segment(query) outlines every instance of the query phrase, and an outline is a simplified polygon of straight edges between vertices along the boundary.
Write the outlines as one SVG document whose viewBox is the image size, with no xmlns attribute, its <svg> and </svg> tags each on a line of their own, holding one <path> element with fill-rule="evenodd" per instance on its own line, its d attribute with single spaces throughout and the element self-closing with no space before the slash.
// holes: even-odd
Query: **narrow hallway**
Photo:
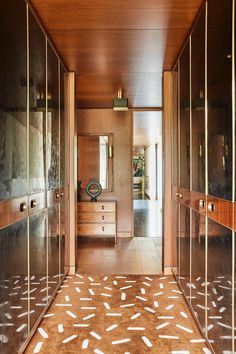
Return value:
<svg viewBox="0 0 236 354">
<path fill-rule="evenodd" d="M 78 353 L 78 352 L 103 354 L 120 353 L 133 354 L 150 352 L 151 353 L 170 353 L 174 354 L 201 353 L 211 353 L 200 333 L 183 299 L 176 282 L 172 276 L 142 275 L 89 275 L 76 274 L 76 276 L 67 276 L 51 307 L 45 316 L 27 350 L 25 354 L 38 353 Z"/>
</svg>

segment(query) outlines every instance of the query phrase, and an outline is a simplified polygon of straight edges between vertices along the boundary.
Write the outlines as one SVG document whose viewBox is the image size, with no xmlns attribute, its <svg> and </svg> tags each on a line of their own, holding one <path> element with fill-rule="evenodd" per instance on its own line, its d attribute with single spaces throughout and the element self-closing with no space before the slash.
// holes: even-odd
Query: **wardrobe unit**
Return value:
<svg viewBox="0 0 236 354">
<path fill-rule="evenodd" d="M 65 246 L 66 232 L 66 218 L 68 198 L 67 180 L 65 174 L 65 143 L 67 139 L 65 127 L 64 100 L 64 82 L 65 70 L 33 12 L 24 0 L 12 0 L 8 2 L 3 2 L 1 7 L 0 24 L 1 35 L 0 78 L 0 309 L 0 352 L 13 354 L 23 350 L 24 346 L 46 309 L 67 271 Z"/>
<path fill-rule="evenodd" d="M 216 353 L 234 352 L 235 348 L 234 332 L 235 318 L 235 205 L 235 154 L 236 150 L 235 139 L 235 8 L 234 1 L 208 0 L 203 6 L 172 73 L 173 87 L 173 119 L 172 154 L 173 158 L 172 169 L 172 202 L 173 210 L 176 214 L 177 256 L 177 267 L 174 271 L 201 329 L 208 339 Z"/>
</svg>

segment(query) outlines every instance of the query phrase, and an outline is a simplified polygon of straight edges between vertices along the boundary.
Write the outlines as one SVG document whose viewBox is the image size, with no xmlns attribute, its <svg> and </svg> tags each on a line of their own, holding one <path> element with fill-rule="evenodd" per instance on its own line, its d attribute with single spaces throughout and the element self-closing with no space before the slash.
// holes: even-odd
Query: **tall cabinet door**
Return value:
<svg viewBox="0 0 236 354">
<path fill-rule="evenodd" d="M 28 24 L 29 32 L 29 79 L 32 83 L 29 86 L 29 212 L 31 216 L 29 219 L 29 256 L 30 288 L 29 293 L 31 317 L 30 318 L 30 329 L 32 329 L 43 309 L 47 303 L 47 232 L 46 193 L 46 104 L 46 39 L 37 22 L 33 15 L 29 12 Z"/>
<path fill-rule="evenodd" d="M 60 131 L 59 108 L 59 61 L 49 43 L 47 42 L 47 102 L 47 185 L 48 189 L 47 193 L 48 207 L 48 292 L 49 296 L 52 296 L 60 280 L 60 266 L 59 262 L 60 256 L 60 189 L 59 191 L 60 183 Z"/>
<path fill-rule="evenodd" d="M 27 222 L 27 209 L 28 200 L 27 195 L 28 191 L 27 176 L 27 117 L 26 52 L 26 6 L 24 1 L 13 0 L 9 3 L 5 2 L 1 4 L 0 20 L 1 38 L 0 73 L 0 215 L 0 284 L 0 353 L 17 353 L 28 335 L 29 328 L 28 299 L 28 285 Z"/>
</svg>

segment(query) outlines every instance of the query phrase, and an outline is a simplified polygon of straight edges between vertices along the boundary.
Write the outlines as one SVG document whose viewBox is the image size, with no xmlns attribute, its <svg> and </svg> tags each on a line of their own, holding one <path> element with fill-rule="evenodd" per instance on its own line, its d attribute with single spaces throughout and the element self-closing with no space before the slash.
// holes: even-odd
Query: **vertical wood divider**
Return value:
<svg viewBox="0 0 236 354">
<path fill-rule="evenodd" d="M 172 124 L 172 75 L 170 71 L 165 71 L 163 75 L 163 108 L 164 106 L 163 115 L 163 182 L 163 192 L 164 197 L 163 204 L 163 268 L 164 274 L 172 274 L 171 269 L 176 266 L 176 244 L 174 228 L 172 224 L 171 189 L 171 177 L 172 179 L 171 166 L 172 157 L 171 148 Z"/>
<path fill-rule="evenodd" d="M 67 158 L 66 167 L 67 174 L 66 179 L 69 185 L 69 197 L 67 214 L 67 238 L 65 247 L 66 247 L 66 265 L 69 269 L 69 274 L 74 274 L 76 270 L 76 261 L 77 239 L 76 235 L 77 233 L 77 176 L 77 130 L 75 118 L 75 73 L 71 72 L 65 74 L 65 98 L 66 125 L 68 133 L 67 136 L 68 140 L 66 143 L 66 154 Z"/>
</svg>

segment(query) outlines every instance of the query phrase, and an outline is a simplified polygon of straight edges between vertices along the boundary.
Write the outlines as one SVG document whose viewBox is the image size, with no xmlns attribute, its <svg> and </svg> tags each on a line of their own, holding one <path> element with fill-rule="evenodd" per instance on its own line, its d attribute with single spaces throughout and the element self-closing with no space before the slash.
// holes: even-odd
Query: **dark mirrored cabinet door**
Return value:
<svg viewBox="0 0 236 354">
<path fill-rule="evenodd" d="M 198 20 L 191 38 L 191 101 L 192 111 L 191 109 L 192 117 L 192 190 L 205 193 L 205 8 L 204 6 Z"/>
<path fill-rule="evenodd" d="M 1 40 L 0 71 L 0 200 L 8 199 L 27 194 L 28 189 L 27 182 L 27 156 L 26 145 L 27 141 L 26 114 L 26 90 L 27 86 L 26 63 L 26 6 L 24 1 L 13 0 L 8 4 L 2 3 L 0 18 Z"/>
<path fill-rule="evenodd" d="M 59 161 L 60 157 L 59 148 L 59 87 L 59 69 L 58 59 L 50 45 L 48 43 L 47 48 L 47 75 L 48 79 L 47 86 L 47 104 L 48 108 L 47 125 L 47 160 L 48 188 L 49 190 L 54 188 L 59 187 Z"/>
<path fill-rule="evenodd" d="M 190 209 L 182 205 L 180 205 L 179 213 L 180 211 L 179 220 L 179 267 L 178 265 L 179 271 L 179 279 L 186 296 L 190 296 Z"/>
<path fill-rule="evenodd" d="M 190 188 L 190 89 L 190 57 L 189 53 L 190 47 L 188 42 L 185 47 L 179 62 L 179 72 L 180 88 L 179 92 L 180 96 L 180 113 L 179 117 L 180 131 L 180 140 L 179 144 L 180 152 L 180 164 L 179 168 L 180 176 L 180 187 L 188 189 Z"/>
<path fill-rule="evenodd" d="M 232 348 L 232 231 L 209 219 L 208 222 L 208 237 L 207 246 L 208 250 L 207 261 L 207 302 L 208 334 L 208 338 L 214 341 L 214 347 L 220 352 L 231 352 Z"/>
<path fill-rule="evenodd" d="M 207 234 L 206 231 L 206 223 L 205 216 L 201 215 L 193 210 L 192 213 L 192 217 L 191 240 L 191 304 L 196 315 L 202 327 L 205 328 L 205 301 L 206 297 L 205 284 L 205 259 L 206 255 L 205 248 Z"/>
<path fill-rule="evenodd" d="M 208 97 L 208 184 L 209 194 L 224 199 L 232 200 L 232 32 L 232 1 L 223 2 L 220 0 L 210 0 L 208 3 L 208 36 L 207 63 L 208 77 L 207 81 Z"/>
<path fill-rule="evenodd" d="M 29 288 L 28 277 L 28 265 L 27 242 L 27 221 L 25 220 L 0 230 L 0 310 L 0 321 L 1 325 L 0 330 L 0 353 L 8 354 L 17 353 L 20 349 L 28 334 L 29 328 L 29 309 L 28 292 Z"/>
<path fill-rule="evenodd" d="M 30 111 L 29 120 L 30 118 L 29 137 L 29 192 L 32 193 L 40 192 L 45 190 L 46 154 L 46 39 L 36 20 L 33 15 L 29 12 L 29 59 L 30 91 L 29 99 Z"/>
<path fill-rule="evenodd" d="M 48 301 L 48 294 L 47 271 L 47 214 L 45 210 L 31 216 L 29 220 L 29 253 L 30 285 L 30 330 L 38 319 L 43 309 L 46 305 Z"/>
<path fill-rule="evenodd" d="M 60 212 L 59 203 L 52 203 L 48 208 L 48 265 L 48 295 L 50 299 L 59 283 L 60 277 L 61 277 L 60 272 L 60 265 L 59 261 L 60 257 L 60 226 L 59 222 Z"/>
</svg>

